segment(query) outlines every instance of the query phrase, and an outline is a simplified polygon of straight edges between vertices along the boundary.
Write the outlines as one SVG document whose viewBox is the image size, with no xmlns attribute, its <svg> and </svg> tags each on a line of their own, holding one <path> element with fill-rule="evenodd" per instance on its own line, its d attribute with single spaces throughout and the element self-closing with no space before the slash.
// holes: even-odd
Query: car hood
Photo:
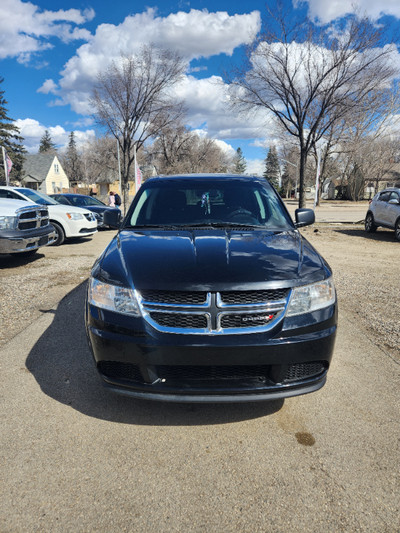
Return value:
<svg viewBox="0 0 400 533">
<path fill-rule="evenodd" d="M 118 210 L 118 208 L 110 206 L 109 206 L 91 205 L 86 208 L 93 212 L 103 213 L 106 211 L 114 211 Z"/>
<path fill-rule="evenodd" d="M 233 289 L 242 290 L 298 286 L 324 279 L 331 274 L 329 267 L 312 246 L 295 230 L 277 233 L 268 231 L 237 231 L 212 229 L 191 231 L 143 231 L 123 230 L 115 237 L 94 266 L 93 275 L 105 281 L 125 286 L 132 286 L 140 290 L 148 289 L 163 290 L 205 290 L 216 291 Z"/>
</svg>

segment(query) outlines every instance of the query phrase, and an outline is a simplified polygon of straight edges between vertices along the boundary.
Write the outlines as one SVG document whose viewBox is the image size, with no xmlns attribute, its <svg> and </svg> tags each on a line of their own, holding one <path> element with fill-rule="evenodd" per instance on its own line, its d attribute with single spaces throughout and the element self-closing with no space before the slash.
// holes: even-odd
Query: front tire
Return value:
<svg viewBox="0 0 400 533">
<path fill-rule="evenodd" d="M 53 246 L 58 246 L 62 244 L 64 242 L 65 238 L 65 233 L 61 225 L 55 222 L 51 221 L 50 221 L 54 228 L 56 233 L 56 237 L 55 241 L 50 245 Z"/>
<path fill-rule="evenodd" d="M 374 222 L 374 218 L 372 214 L 373 213 L 367 213 L 365 220 L 365 231 L 369 233 L 372 233 L 376 231 L 377 227 Z"/>
<path fill-rule="evenodd" d="M 400 218 L 396 220 L 395 227 L 395 237 L 399 242 L 400 240 Z"/>
</svg>

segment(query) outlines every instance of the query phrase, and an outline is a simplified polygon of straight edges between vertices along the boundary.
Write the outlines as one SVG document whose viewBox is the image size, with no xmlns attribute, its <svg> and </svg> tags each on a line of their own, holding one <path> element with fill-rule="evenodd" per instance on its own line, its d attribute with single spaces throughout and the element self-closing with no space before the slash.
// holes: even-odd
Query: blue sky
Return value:
<svg viewBox="0 0 400 533">
<path fill-rule="evenodd" d="M 237 116 L 227 113 L 221 85 L 216 83 L 223 72 L 230 64 L 240 62 L 245 45 L 250 44 L 260 30 L 261 20 L 265 18 L 265 7 L 269 0 L 245 2 L 219 0 L 209 1 L 201 0 L 173 3 L 166 0 L 151 0 L 145 3 L 96 0 L 62 2 L 58 0 L 40 0 L 29 2 L 18 0 L 0 0 L 0 75 L 5 78 L 2 85 L 8 104 L 9 116 L 16 120 L 29 151 L 36 152 L 41 137 L 47 128 L 60 149 L 66 144 L 70 130 L 75 132 L 78 142 L 83 143 L 96 134 L 88 99 L 97 72 L 122 51 L 133 53 L 144 43 L 154 42 L 179 51 L 187 59 L 188 68 L 186 77 L 177 89 L 178 95 L 184 98 L 189 111 L 187 121 L 189 126 L 221 142 L 221 147 L 229 151 L 242 147 L 250 171 L 259 171 L 274 136 L 272 124 L 267 115 L 261 115 L 250 124 Z M 353 2 L 346 0 L 285 0 L 294 19 L 307 15 L 316 23 L 331 24 L 348 15 L 354 7 L 381 23 L 384 16 L 400 28 L 400 0 L 357 0 Z"/>
</svg>

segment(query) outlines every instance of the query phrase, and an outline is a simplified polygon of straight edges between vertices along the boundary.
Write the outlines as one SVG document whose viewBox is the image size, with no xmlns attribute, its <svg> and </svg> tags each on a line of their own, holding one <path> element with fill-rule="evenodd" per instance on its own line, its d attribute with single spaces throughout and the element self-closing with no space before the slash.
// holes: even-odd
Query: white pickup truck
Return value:
<svg viewBox="0 0 400 533">
<path fill-rule="evenodd" d="M 56 237 L 54 227 L 50 224 L 47 206 L 41 206 L 27 201 L 0 198 L 0 254 L 18 254 L 27 256 L 35 253 L 39 247 L 52 244 Z"/>
</svg>

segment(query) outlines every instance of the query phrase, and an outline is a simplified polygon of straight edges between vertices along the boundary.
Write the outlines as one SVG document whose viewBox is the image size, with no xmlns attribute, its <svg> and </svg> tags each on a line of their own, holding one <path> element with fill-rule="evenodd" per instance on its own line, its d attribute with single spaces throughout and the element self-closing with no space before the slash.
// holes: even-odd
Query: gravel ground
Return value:
<svg viewBox="0 0 400 533">
<path fill-rule="evenodd" d="M 333 268 L 340 306 L 350 311 L 356 322 L 365 329 L 366 335 L 393 357 L 400 359 L 400 332 L 399 328 L 400 302 L 398 295 L 398 283 L 400 244 L 395 241 L 393 232 L 382 230 L 373 235 L 367 235 L 359 225 L 331 225 L 317 224 L 303 230 L 303 234 L 318 249 Z M 0 310 L 0 346 L 4 344 L 36 319 L 43 313 L 48 312 L 56 306 L 60 299 L 78 285 L 86 280 L 94 261 L 112 237 L 113 231 L 98 232 L 92 239 L 81 240 L 68 243 L 60 247 L 51 247 L 43 248 L 30 261 L 16 256 L 0 256 L 0 281 L 1 285 Z"/>
</svg>

